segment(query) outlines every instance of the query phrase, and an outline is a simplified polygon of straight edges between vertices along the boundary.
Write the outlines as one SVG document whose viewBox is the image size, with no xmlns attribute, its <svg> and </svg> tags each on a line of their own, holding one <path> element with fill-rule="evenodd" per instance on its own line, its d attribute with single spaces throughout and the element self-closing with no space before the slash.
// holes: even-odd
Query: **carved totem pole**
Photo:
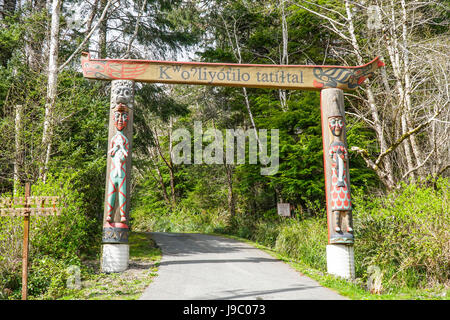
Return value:
<svg viewBox="0 0 450 320">
<path fill-rule="evenodd" d="M 344 111 L 343 90 L 334 88 L 329 88 L 321 90 L 321 105 L 324 160 L 328 225 L 329 244 L 327 247 L 327 257 L 329 273 L 341 275 L 347 278 L 354 278 L 353 249 L 352 205 L 351 200 L 348 153 L 346 137 L 346 131 Z"/>
<path fill-rule="evenodd" d="M 132 134 L 134 91 L 134 82 L 127 80 L 116 80 L 111 82 L 111 94 L 107 162 L 107 178 L 105 192 L 105 200 L 103 226 L 103 249 L 102 270 L 105 272 L 118 272 L 126 270 L 128 266 L 129 249 L 128 244 L 128 220 L 130 189 L 131 155 Z"/>
</svg>

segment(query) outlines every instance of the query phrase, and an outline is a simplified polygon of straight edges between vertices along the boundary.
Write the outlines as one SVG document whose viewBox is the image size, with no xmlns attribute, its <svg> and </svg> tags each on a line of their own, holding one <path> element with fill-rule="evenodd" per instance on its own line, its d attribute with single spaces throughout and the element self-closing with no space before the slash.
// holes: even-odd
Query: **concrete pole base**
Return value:
<svg viewBox="0 0 450 320">
<path fill-rule="evenodd" d="M 327 260 L 327 273 L 335 275 L 347 279 L 355 280 L 354 252 L 353 245 L 335 244 L 331 244 L 326 246 Z"/>
<path fill-rule="evenodd" d="M 129 244 L 103 244 L 102 253 L 101 267 L 101 271 L 106 273 L 121 272 L 125 271 L 128 267 L 129 257 Z"/>
</svg>

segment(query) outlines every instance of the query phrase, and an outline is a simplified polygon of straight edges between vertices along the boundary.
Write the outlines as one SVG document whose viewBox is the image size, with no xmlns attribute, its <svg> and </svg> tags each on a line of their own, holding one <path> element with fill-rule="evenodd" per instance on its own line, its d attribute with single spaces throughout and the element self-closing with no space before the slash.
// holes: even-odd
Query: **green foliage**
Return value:
<svg viewBox="0 0 450 320">
<path fill-rule="evenodd" d="M 227 224 L 227 213 L 219 210 L 209 211 L 179 206 L 173 209 L 168 208 L 157 211 L 151 211 L 147 208 L 141 205 L 140 207 L 134 208 L 131 213 L 133 231 L 171 232 L 217 232 L 224 229 Z"/>
<path fill-rule="evenodd" d="M 0 29 L 0 66 L 6 66 L 8 61 L 11 57 L 13 51 L 19 44 L 20 38 L 22 31 L 20 24 L 16 23 L 17 17 L 7 17 L 3 22 L 9 27 Z"/>
<path fill-rule="evenodd" d="M 319 270 L 325 270 L 326 227 L 322 144 L 318 93 L 286 90 L 285 106 L 278 90 L 246 89 L 244 100 L 242 88 L 170 87 L 138 84 L 134 117 L 132 199 L 131 225 L 133 229 L 147 231 L 228 232 L 259 242 Z M 30 289 L 31 297 L 55 298 L 64 291 L 68 265 L 80 265 L 81 256 L 98 252 L 101 230 L 106 164 L 109 83 L 88 81 L 78 72 L 79 62 L 76 58 L 58 74 L 58 95 L 52 120 L 52 149 L 46 184 L 38 182 L 45 149 L 42 143 L 47 84 L 45 42 L 48 36 L 50 17 L 46 9 L 35 11 L 31 2 L 19 12 L 2 16 L 0 35 L 0 140 L 4 142 L 0 146 L 0 190 L 5 196 L 13 193 L 13 162 L 19 158 L 19 181 L 33 180 L 33 195 L 61 195 L 66 205 L 60 217 L 32 218 Z M 385 197 L 378 197 L 368 191 L 383 192 L 376 174 L 368 168 L 361 157 L 351 154 L 350 175 L 354 191 L 357 275 L 365 280 L 370 266 L 379 266 L 383 273 L 383 285 L 387 288 L 398 286 L 416 287 L 449 282 L 448 180 L 440 180 L 433 188 L 411 183 Z M 215 1 L 200 9 L 195 2 L 148 0 L 136 30 L 137 16 L 123 9 L 132 7 L 136 13 L 142 4 L 138 1 L 126 0 L 126 5 L 110 11 L 108 17 L 119 37 L 107 45 L 106 54 L 111 57 L 123 57 L 129 37 L 135 37 L 135 45 L 130 52 L 130 58 L 142 58 L 141 50 L 157 57 L 181 52 L 184 46 L 201 45 L 200 59 L 209 62 L 233 62 L 271 64 L 283 63 L 282 51 L 283 35 L 281 25 L 282 12 L 279 1 Z M 169 120 L 174 129 L 184 126 L 190 130 L 197 119 L 219 130 L 253 127 L 247 108 L 251 109 L 257 129 L 280 129 L 280 165 L 277 173 L 271 176 L 261 176 L 261 165 L 168 165 L 158 154 L 150 156 L 149 148 L 156 146 L 152 129 L 158 128 L 161 148 L 168 160 L 170 140 L 166 134 Z M 284 9 L 288 26 L 289 64 L 340 64 L 336 57 L 348 55 L 348 47 L 323 25 L 320 17 L 294 4 L 288 4 Z M 22 224 L 21 218 L 3 218 L 0 222 L 0 297 L 18 297 L 20 285 L 20 247 Z M 84 30 L 76 30 L 66 23 L 71 9 L 83 2 L 76 0 L 62 7 L 59 60 L 64 61 L 86 36 Z M 375 133 L 352 116 L 347 116 L 348 147 L 357 146 L 374 154 L 378 153 Z M 338 21 L 346 10 L 340 1 L 319 0 L 316 4 L 330 9 L 325 14 Z M 276 203 L 281 200 L 295 206 L 298 219 L 282 219 L 276 215 Z M 22 127 L 18 135 L 20 146 L 17 151 L 12 140 L 15 135 L 15 113 L 18 104 L 23 106 Z M 443 26 L 420 27 L 427 36 L 441 33 Z M 350 105 L 347 110 L 360 107 L 361 101 L 349 95 Z M 440 11 L 439 15 L 429 18 L 436 22 L 444 21 L 449 12 Z M 362 33 L 357 33 L 358 41 L 371 47 L 368 39 L 359 39 Z M 303 3 L 314 11 L 319 9 L 314 3 Z M 141 247 L 132 247 L 136 254 L 146 251 Z M 231 213 L 231 191 L 236 211 Z M 425 5 L 419 12 L 427 13 Z"/>
<path fill-rule="evenodd" d="M 100 259 L 90 262 L 91 267 L 81 269 L 81 279 L 80 287 L 69 290 L 61 291 L 65 294 L 56 298 L 60 300 L 135 300 L 139 299 L 143 292 L 150 284 L 156 275 L 157 267 L 161 258 L 161 249 L 157 247 L 155 242 L 148 233 L 129 232 L 130 255 L 129 268 L 125 271 L 121 273 L 100 273 Z"/>
<path fill-rule="evenodd" d="M 326 247 L 328 240 L 326 219 L 321 218 L 310 218 L 305 220 L 297 221 L 294 220 L 280 228 L 280 233 L 276 241 L 275 250 L 294 259 L 302 262 L 314 268 L 322 271 L 326 271 Z"/>
<path fill-rule="evenodd" d="M 32 297 L 38 297 L 44 299 L 54 299 L 62 295 L 68 291 L 67 282 L 71 276 L 68 262 L 60 259 L 56 259 L 49 256 L 45 256 L 34 260 L 29 271 L 28 286 L 28 294 Z M 16 294 L 16 299 L 21 298 Z"/>
<path fill-rule="evenodd" d="M 62 200 L 62 210 L 60 216 L 36 217 L 30 217 L 30 247 L 29 258 L 30 262 L 29 281 L 29 293 L 30 297 L 54 298 L 65 292 L 67 279 L 70 275 L 66 269 L 70 266 L 81 266 L 81 254 L 92 250 L 99 251 L 99 238 L 88 237 L 88 230 L 95 229 L 94 225 L 99 221 L 90 219 L 86 213 L 86 199 L 84 195 L 72 187 L 77 175 L 62 171 L 58 177 L 49 175 L 45 184 L 38 182 L 32 186 L 31 195 L 36 196 L 43 195 L 59 196 Z M 0 271 L 1 277 L 0 292 L 11 291 L 8 295 L 10 299 L 19 298 L 21 285 L 21 250 L 11 250 L 11 248 L 20 248 L 23 233 L 22 226 L 22 218 L 4 217 L 0 226 L 1 243 L 0 247 L 1 257 L 8 257 L 0 259 Z"/>
<path fill-rule="evenodd" d="M 280 166 L 277 174 L 268 178 L 270 187 L 280 189 L 281 197 L 285 200 L 295 205 L 299 204 L 306 209 L 308 201 L 322 204 L 324 195 L 323 188 L 324 183 L 323 172 L 323 163 L 321 129 L 320 120 L 319 95 L 313 91 L 292 95 L 288 105 L 289 111 L 282 111 L 279 106 L 271 108 L 258 97 L 256 106 L 264 111 L 265 117 L 258 119 L 260 128 L 280 128 Z"/>
<path fill-rule="evenodd" d="M 361 190 L 353 192 L 355 235 L 356 239 L 355 248 L 356 271 L 358 276 L 366 278 L 368 266 L 378 266 L 383 274 L 383 285 L 388 291 L 400 286 L 411 287 L 426 287 L 438 284 L 447 284 L 450 277 L 449 263 L 450 259 L 450 214 L 449 205 L 450 187 L 449 180 L 441 178 L 436 182 L 435 186 L 428 185 L 431 181 L 426 181 L 404 185 L 400 189 L 381 197 L 369 196 Z"/>
<path fill-rule="evenodd" d="M 87 237 L 87 232 L 97 221 L 89 219 L 86 214 L 87 198 L 79 191 L 73 188 L 73 181 L 77 178 L 77 174 L 61 173 L 58 177 L 48 176 L 46 183 L 39 183 L 34 185 L 31 191 L 33 195 L 54 195 L 58 196 L 62 199 L 63 208 L 60 216 L 38 217 L 32 221 L 32 227 L 31 231 L 33 235 L 31 243 L 31 254 L 42 255 L 47 255 L 67 261 L 68 263 L 77 262 L 82 251 L 95 244 L 92 238 Z"/>
</svg>

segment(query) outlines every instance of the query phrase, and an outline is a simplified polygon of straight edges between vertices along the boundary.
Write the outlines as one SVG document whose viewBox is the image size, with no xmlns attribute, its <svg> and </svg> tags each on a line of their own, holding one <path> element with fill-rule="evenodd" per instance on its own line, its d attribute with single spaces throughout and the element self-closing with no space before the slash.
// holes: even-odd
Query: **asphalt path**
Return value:
<svg viewBox="0 0 450 320">
<path fill-rule="evenodd" d="M 338 300 L 347 299 L 329 289 L 322 287 L 315 281 L 301 274 L 288 265 L 276 259 L 263 251 L 245 243 L 233 239 L 208 235 L 183 233 L 151 233 L 153 238 L 162 250 L 162 259 L 158 271 L 158 275 L 141 296 L 140 300 L 212 300 L 216 299 L 227 300 Z"/>
</svg>

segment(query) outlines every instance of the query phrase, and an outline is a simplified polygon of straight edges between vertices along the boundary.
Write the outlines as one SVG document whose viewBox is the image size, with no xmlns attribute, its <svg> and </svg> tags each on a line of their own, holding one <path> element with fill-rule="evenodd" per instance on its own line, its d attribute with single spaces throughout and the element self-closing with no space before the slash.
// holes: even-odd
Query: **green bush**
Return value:
<svg viewBox="0 0 450 320">
<path fill-rule="evenodd" d="M 368 196 L 361 192 L 353 192 L 355 236 L 355 252 L 356 272 L 358 277 L 366 278 L 368 266 L 378 266 L 383 274 L 383 287 L 388 290 L 401 286 L 414 288 L 419 287 L 429 287 L 439 284 L 450 284 L 450 211 L 449 194 L 450 188 L 448 179 L 439 179 L 434 186 L 427 185 L 428 181 L 406 185 L 383 197 Z"/>
<path fill-rule="evenodd" d="M 72 260 L 77 261 L 82 251 L 96 245 L 95 239 L 90 239 L 87 233 L 89 229 L 96 227 L 97 221 L 88 218 L 86 212 L 87 200 L 82 193 L 80 193 L 72 187 L 72 176 L 69 174 L 61 174 L 57 177 L 49 176 L 45 184 L 41 183 L 35 184 L 32 188 L 32 195 L 52 195 L 61 196 L 63 209 L 60 216 L 38 217 L 31 218 L 31 244 L 30 249 L 32 254 L 38 256 L 50 255 L 54 258 L 63 259 L 69 262 Z"/>
<path fill-rule="evenodd" d="M 73 189 L 72 174 L 62 172 L 58 177 L 49 175 L 45 184 L 41 182 L 33 184 L 31 192 L 32 196 L 47 195 L 60 196 L 62 209 L 60 216 L 47 216 L 43 217 L 35 216 L 30 217 L 29 276 L 29 297 L 53 298 L 62 293 L 66 283 L 67 275 L 66 269 L 72 265 L 81 266 L 80 257 L 83 252 L 94 247 L 99 247 L 99 241 L 88 236 L 88 230 L 96 227 L 97 221 L 88 218 L 86 211 L 86 200 L 82 194 Z M 1 219 L 0 228 L 0 294 L 0 298 L 20 299 L 22 256 L 23 218 L 6 217 Z"/>
<path fill-rule="evenodd" d="M 280 228 L 279 235 L 276 240 L 275 249 L 278 252 L 296 260 L 298 260 L 314 268 L 324 271 L 326 271 L 326 247 L 328 239 L 327 230 L 327 224 L 325 219 L 313 217 L 302 220 L 296 220 L 286 221 Z"/>
<path fill-rule="evenodd" d="M 46 299 L 53 299 L 61 296 L 66 289 L 66 284 L 67 280 L 70 275 L 67 271 L 69 266 L 64 260 L 56 259 L 49 256 L 45 256 L 38 259 L 33 259 L 33 262 L 29 271 L 28 284 L 28 292 L 30 296 L 39 297 Z"/>
<path fill-rule="evenodd" d="M 263 220 L 261 220 L 256 223 L 254 231 L 251 238 L 255 241 L 265 246 L 272 248 L 275 246 L 278 237 L 280 232 L 280 222 L 266 222 Z"/>
<path fill-rule="evenodd" d="M 164 206 L 160 209 L 149 208 L 142 204 L 132 209 L 131 214 L 132 228 L 134 231 L 171 232 L 214 232 L 217 230 L 222 230 L 226 227 L 226 223 L 228 216 L 226 212 L 219 210 L 197 210 L 180 205 L 174 209 Z"/>
</svg>

